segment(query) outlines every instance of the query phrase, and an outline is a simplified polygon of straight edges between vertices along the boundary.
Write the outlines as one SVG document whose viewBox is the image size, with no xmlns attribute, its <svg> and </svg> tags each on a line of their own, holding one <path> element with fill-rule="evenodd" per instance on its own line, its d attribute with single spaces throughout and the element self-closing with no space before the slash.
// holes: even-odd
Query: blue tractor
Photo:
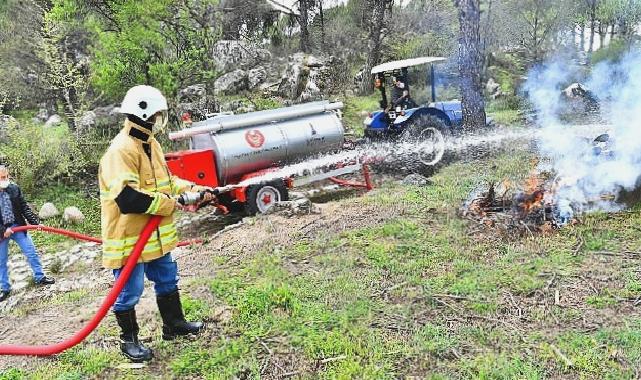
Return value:
<svg viewBox="0 0 641 380">
<path fill-rule="evenodd" d="M 389 62 L 374 67 L 371 72 L 375 80 L 375 87 L 380 91 L 382 99 L 379 104 L 382 110 L 371 113 L 364 121 L 366 138 L 375 139 L 408 136 L 419 139 L 426 138 L 432 138 L 443 139 L 443 135 L 449 135 L 462 125 L 462 106 L 459 100 L 436 102 L 434 69 L 433 64 L 445 61 L 443 57 L 423 57 Z M 409 92 L 409 86 L 408 67 L 430 64 L 429 72 L 432 96 L 432 103 L 420 106 L 414 102 Z M 386 89 L 387 78 L 392 78 L 391 101 L 389 101 Z"/>
</svg>

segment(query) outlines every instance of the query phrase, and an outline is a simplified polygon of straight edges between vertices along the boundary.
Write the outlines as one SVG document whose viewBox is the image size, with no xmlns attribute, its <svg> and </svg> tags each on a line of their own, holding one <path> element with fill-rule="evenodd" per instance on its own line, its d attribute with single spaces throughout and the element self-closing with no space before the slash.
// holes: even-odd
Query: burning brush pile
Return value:
<svg viewBox="0 0 641 380">
<path fill-rule="evenodd" d="M 462 216 L 486 228 L 497 230 L 507 235 L 520 236 L 542 233 L 547 234 L 566 225 L 579 223 L 574 211 L 576 205 L 567 204 L 557 196 L 559 191 L 564 185 L 565 181 L 549 172 L 532 172 L 525 182 L 521 185 L 515 184 L 507 180 L 500 183 L 490 183 L 487 188 L 474 193 L 461 209 Z M 593 200 L 593 203 L 614 200 L 614 195 L 605 194 Z"/>
<path fill-rule="evenodd" d="M 507 180 L 500 183 L 490 183 L 486 189 L 475 192 L 465 204 L 461 210 L 462 216 L 477 223 L 481 226 L 497 230 L 501 233 L 520 236 L 537 233 L 549 233 L 561 225 L 558 208 L 553 204 L 552 182 L 546 174 L 542 173 L 530 176 L 523 186 L 518 186 Z"/>
</svg>

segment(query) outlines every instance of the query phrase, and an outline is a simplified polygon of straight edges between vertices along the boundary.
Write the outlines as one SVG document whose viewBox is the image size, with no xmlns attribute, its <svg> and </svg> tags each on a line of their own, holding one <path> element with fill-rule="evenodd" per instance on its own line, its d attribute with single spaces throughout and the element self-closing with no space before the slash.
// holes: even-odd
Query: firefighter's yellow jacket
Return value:
<svg viewBox="0 0 641 380">
<path fill-rule="evenodd" d="M 166 164 L 161 146 L 149 131 L 127 120 L 119 134 L 113 139 L 110 146 L 100 161 L 99 180 L 101 207 L 101 227 L 103 243 L 103 267 L 113 269 L 121 268 L 130 254 L 139 236 L 152 214 L 164 216 L 157 231 L 152 236 L 144 249 L 139 262 L 148 262 L 163 256 L 176 247 L 178 239 L 173 217 L 176 201 L 171 197 L 193 188 L 192 183 L 171 175 Z M 126 186 L 151 198 L 150 206 L 139 213 L 122 213 L 116 200 Z M 143 145 L 146 141 L 151 151 L 151 160 L 145 152 Z M 145 142 L 139 137 L 146 138 Z"/>
</svg>

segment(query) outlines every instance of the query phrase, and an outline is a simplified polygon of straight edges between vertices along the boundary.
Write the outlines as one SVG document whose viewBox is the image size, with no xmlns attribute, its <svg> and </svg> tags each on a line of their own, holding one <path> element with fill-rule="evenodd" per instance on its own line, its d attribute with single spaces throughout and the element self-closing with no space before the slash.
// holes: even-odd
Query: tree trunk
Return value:
<svg viewBox="0 0 641 380">
<path fill-rule="evenodd" d="M 459 65 L 464 127 L 469 129 L 486 127 L 486 116 L 482 94 L 481 74 L 482 62 L 482 57 L 480 49 L 480 0 L 454 0 L 458 10 L 459 22 L 460 26 L 459 49 Z"/>
<path fill-rule="evenodd" d="M 308 15 L 309 17 L 307 0 L 299 0 L 299 10 L 300 14 L 298 18 L 299 24 L 301 29 L 300 34 L 300 50 L 308 54 L 311 50 L 310 45 L 310 39 L 308 27 Z"/>
<path fill-rule="evenodd" d="M 382 41 L 382 33 L 385 23 L 385 16 L 386 10 L 389 5 L 391 0 L 368 0 L 365 5 L 366 9 L 370 9 L 372 17 L 369 20 L 365 19 L 369 29 L 368 38 L 368 55 L 365 68 L 363 74 L 363 79 L 360 86 L 360 94 L 365 95 L 370 94 L 373 90 L 373 82 L 370 77 L 371 69 L 380 62 Z"/>
<path fill-rule="evenodd" d="M 580 50 L 582 54 L 585 53 L 585 24 L 583 23 L 581 23 L 580 28 Z"/>
<path fill-rule="evenodd" d="M 492 0 L 489 0 L 488 2 L 486 23 L 484 29 L 482 41 L 482 52 L 483 60 L 482 73 L 482 77 L 483 81 L 487 80 L 488 73 L 488 69 L 490 65 L 492 54 L 491 50 L 487 45 L 491 46 L 494 42 L 494 37 L 491 26 L 493 21 L 492 16 Z"/>
<path fill-rule="evenodd" d="M 615 21 L 612 25 L 611 31 L 610 42 L 611 43 L 612 43 L 615 37 L 616 23 Z"/>
<path fill-rule="evenodd" d="M 321 28 L 321 51 L 325 53 L 326 47 L 326 41 L 324 13 L 323 4 L 323 0 L 319 0 L 319 13 Z"/>
<path fill-rule="evenodd" d="M 590 4 L 590 35 L 588 52 L 591 53 L 594 51 L 594 42 L 596 30 L 596 0 L 592 0 Z"/>
</svg>

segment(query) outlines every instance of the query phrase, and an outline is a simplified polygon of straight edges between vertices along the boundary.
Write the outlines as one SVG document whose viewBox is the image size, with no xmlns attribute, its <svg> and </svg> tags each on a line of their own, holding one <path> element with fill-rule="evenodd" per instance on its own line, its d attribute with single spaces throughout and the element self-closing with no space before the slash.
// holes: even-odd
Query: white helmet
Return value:
<svg viewBox="0 0 641 380">
<path fill-rule="evenodd" d="M 134 115 L 146 122 L 150 117 L 159 112 L 167 112 L 168 110 L 167 100 L 159 90 L 153 87 L 145 85 L 138 85 L 128 90 L 122 102 L 120 109 L 120 113 Z"/>
</svg>

